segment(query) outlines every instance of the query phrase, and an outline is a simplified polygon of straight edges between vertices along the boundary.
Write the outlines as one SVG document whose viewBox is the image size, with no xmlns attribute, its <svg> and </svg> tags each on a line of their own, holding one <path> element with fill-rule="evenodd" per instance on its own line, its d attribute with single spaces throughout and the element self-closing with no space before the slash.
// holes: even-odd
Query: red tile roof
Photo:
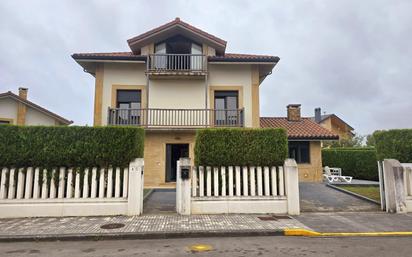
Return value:
<svg viewBox="0 0 412 257">
<path fill-rule="evenodd" d="M 176 25 L 179 25 L 183 27 L 201 35 L 215 42 L 224 46 L 226 46 L 227 42 L 226 41 L 208 33 L 189 24 L 180 20 L 180 18 L 176 18 L 176 19 L 172 21 L 158 27 L 139 35 L 132 38 L 126 41 L 130 44 L 136 41 L 138 41 L 150 36 L 156 33 L 169 28 Z"/>
<path fill-rule="evenodd" d="M 15 94 L 10 91 L 4 93 L 0 93 L 0 98 L 11 98 L 26 105 L 35 109 L 47 115 L 56 119 L 62 123 L 63 124 L 68 125 L 73 123 L 73 121 L 68 120 L 38 105 Z"/>
<path fill-rule="evenodd" d="M 222 56 L 209 56 L 208 59 L 211 62 L 278 62 L 280 57 L 274 56 L 264 55 L 242 54 L 231 53 L 227 53 Z M 141 55 L 136 55 L 131 52 L 108 52 L 106 53 L 76 53 L 71 56 L 75 59 L 85 59 L 108 60 L 138 60 L 145 61 L 147 56 Z"/>
<path fill-rule="evenodd" d="M 335 134 L 311 120 L 311 118 L 302 118 L 301 121 L 290 121 L 285 117 L 260 117 L 260 126 L 263 128 L 286 128 L 289 139 L 295 139 L 330 140 L 335 140 L 339 139 L 339 135 Z"/>
</svg>

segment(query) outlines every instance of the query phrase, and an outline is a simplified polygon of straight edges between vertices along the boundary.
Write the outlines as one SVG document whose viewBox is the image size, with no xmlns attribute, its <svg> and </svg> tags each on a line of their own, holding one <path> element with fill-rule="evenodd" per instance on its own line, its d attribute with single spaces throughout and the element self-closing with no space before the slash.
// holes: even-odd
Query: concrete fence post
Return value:
<svg viewBox="0 0 412 257">
<path fill-rule="evenodd" d="M 385 192 L 386 208 L 386 212 L 397 213 L 407 213 L 406 202 L 406 198 L 404 176 L 404 168 L 398 160 L 392 159 L 385 159 L 383 162 L 383 171 Z"/>
<path fill-rule="evenodd" d="M 141 215 L 143 212 L 143 197 L 144 177 L 143 173 L 144 173 L 144 158 L 137 158 L 132 161 L 129 166 L 129 173 L 128 177 L 129 181 L 128 186 L 128 215 Z"/>
<path fill-rule="evenodd" d="M 291 215 L 299 215 L 300 213 L 299 190 L 299 184 L 298 169 L 296 161 L 293 159 L 286 159 L 284 165 L 285 185 L 287 201 L 288 214 Z"/>
<path fill-rule="evenodd" d="M 177 172 L 176 195 L 176 210 L 178 214 L 185 215 L 191 215 L 191 174 L 192 170 L 190 158 L 181 158 L 177 163 Z"/>
</svg>

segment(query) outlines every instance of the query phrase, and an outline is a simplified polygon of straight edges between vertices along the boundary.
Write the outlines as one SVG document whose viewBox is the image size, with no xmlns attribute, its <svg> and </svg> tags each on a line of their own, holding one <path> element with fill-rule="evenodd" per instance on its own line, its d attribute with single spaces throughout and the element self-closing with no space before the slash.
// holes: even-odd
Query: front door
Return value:
<svg viewBox="0 0 412 257">
<path fill-rule="evenodd" d="M 189 157 L 189 145 L 187 144 L 166 144 L 166 182 L 176 182 L 177 165 L 177 161 L 181 158 L 185 157 Z"/>
</svg>

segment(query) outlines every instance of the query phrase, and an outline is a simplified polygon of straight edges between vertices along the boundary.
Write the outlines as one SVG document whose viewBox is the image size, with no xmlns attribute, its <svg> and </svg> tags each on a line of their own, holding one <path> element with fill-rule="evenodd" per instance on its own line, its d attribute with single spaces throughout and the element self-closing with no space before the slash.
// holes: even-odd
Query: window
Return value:
<svg viewBox="0 0 412 257">
<path fill-rule="evenodd" d="M 289 158 L 291 158 L 295 159 L 297 163 L 310 163 L 310 151 L 309 142 L 305 141 L 290 141 L 289 144 Z"/>
<path fill-rule="evenodd" d="M 9 124 L 12 123 L 8 120 L 4 120 L 0 119 L 0 125 L 5 124 Z"/>
<path fill-rule="evenodd" d="M 118 117 L 120 121 L 126 124 L 140 124 L 141 109 L 141 90 L 117 90 L 116 107 L 119 108 L 118 113 Z"/>
<path fill-rule="evenodd" d="M 239 124 L 240 120 L 239 121 L 240 116 L 238 110 L 238 91 L 215 91 L 214 93 L 215 123 L 217 125 L 227 126 Z"/>
</svg>

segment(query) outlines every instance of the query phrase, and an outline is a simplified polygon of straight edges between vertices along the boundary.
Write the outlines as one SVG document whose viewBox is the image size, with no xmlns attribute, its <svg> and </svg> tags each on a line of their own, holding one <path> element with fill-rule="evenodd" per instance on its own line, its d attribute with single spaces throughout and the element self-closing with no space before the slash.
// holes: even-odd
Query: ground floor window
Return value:
<svg viewBox="0 0 412 257">
<path fill-rule="evenodd" d="M 289 158 L 291 158 L 295 159 L 297 163 L 310 163 L 310 142 L 306 141 L 290 141 L 289 144 Z"/>
<path fill-rule="evenodd" d="M 11 121 L 10 120 L 2 119 L 0 117 L 0 125 L 3 124 L 11 124 Z"/>
</svg>

